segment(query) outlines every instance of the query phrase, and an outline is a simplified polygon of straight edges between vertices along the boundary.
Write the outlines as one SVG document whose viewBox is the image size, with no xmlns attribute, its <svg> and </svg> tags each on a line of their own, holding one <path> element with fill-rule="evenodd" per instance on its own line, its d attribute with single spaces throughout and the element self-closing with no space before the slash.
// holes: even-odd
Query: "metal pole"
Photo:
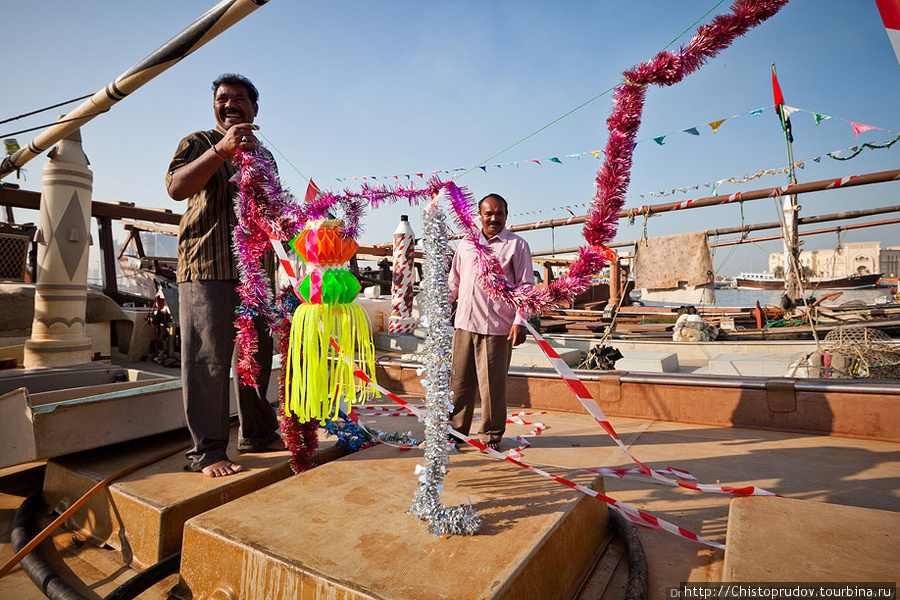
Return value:
<svg viewBox="0 0 900 600">
<path fill-rule="evenodd" d="M 841 220 L 839 221 L 895 212 L 900 212 L 900 205 L 881 208 L 828 214 L 798 219 L 798 225 L 806 225 Z M 781 221 L 756 224 L 744 226 L 711 230 L 706 230 L 706 235 L 710 237 L 770 229 L 776 229 L 781 228 Z M 546 256 L 552 256 L 556 254 L 568 254 L 576 252 L 580 249 L 576 247 L 551 251 L 532 252 L 533 257 Z M 742 239 L 734 241 L 711 244 L 711 248 L 726 245 L 735 245 L 752 241 L 761 241 L 778 239 L 782 236 L 774 236 L 761 239 Z M 639 240 L 632 240 L 610 243 L 608 247 L 613 248 L 632 247 L 636 245 Z M 860 224 L 851 226 L 855 228 L 885 224 L 885 222 L 872 222 L 872 224 Z M 799 237 L 821 232 L 817 230 L 809 232 L 798 232 Z M 844 226 L 839 229 L 846 229 L 850 227 Z"/>
<path fill-rule="evenodd" d="M 109 110 L 112 106 L 208 42 L 258 8 L 269 0 L 223 0 L 177 35 L 62 118 L 60 123 L 51 126 L 22 148 L 4 159 L 0 165 L 0 179 L 27 163 L 98 115 Z"/>
<path fill-rule="evenodd" d="M 865 174 L 837 179 L 829 179 L 788 186 L 782 186 L 736 193 L 729 195 L 715 196 L 683 201 L 638 207 L 632 210 L 635 215 L 647 214 L 652 215 L 679 210 L 690 209 L 783 196 L 785 193 L 798 194 L 900 180 L 900 169 Z M 513 232 L 543 229 L 585 223 L 586 217 L 580 216 L 508 226 L 509 230 Z M 629 210 L 620 210 L 616 216 L 621 219 L 629 215 Z M 453 238 L 460 238 L 463 234 L 456 234 Z"/>
<path fill-rule="evenodd" d="M 900 219 L 890 219 L 858 224 L 836 227 L 826 228 L 801 232 L 797 235 L 802 236 L 813 235 L 856 229 L 887 225 L 900 223 Z M 711 244 L 711 247 L 718 247 L 734 245 L 743 243 L 769 241 L 778 239 L 782 236 L 770 236 L 758 238 L 723 242 Z"/>
<path fill-rule="evenodd" d="M 801 277 L 799 259 L 799 245 L 797 232 L 799 207 L 796 202 L 796 194 L 786 194 L 782 199 L 783 228 L 784 284 L 785 293 L 792 301 L 800 297 L 800 285 Z M 792 137 L 787 118 L 784 113 L 784 105 L 780 104 L 775 107 L 778 112 L 783 131 L 788 159 L 789 177 L 789 185 L 793 186 L 797 183 L 795 174 L 792 147 Z M 777 76 L 775 64 L 772 63 L 773 83 Z"/>
</svg>

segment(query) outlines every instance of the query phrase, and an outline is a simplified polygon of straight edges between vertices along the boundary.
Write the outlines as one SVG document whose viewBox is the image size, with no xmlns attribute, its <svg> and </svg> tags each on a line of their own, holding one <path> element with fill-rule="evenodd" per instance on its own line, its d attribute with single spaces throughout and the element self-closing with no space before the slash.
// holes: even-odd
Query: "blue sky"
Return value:
<svg viewBox="0 0 900 600">
<path fill-rule="evenodd" d="M 301 198 L 310 176 L 323 188 L 355 187 L 351 176 L 386 177 L 447 169 L 472 168 L 512 144 L 528 138 L 457 181 L 478 197 L 496 191 L 510 200 L 510 224 L 570 216 L 564 205 L 581 215 L 591 197 L 599 161 L 587 153 L 604 148 L 612 94 L 606 94 L 536 135 L 530 134 L 620 82 L 621 72 L 654 55 L 716 4 L 714 0 L 575 1 L 558 3 L 519 1 L 382 2 L 273 0 L 82 128 L 84 143 L 94 174 L 94 199 L 181 210 L 185 205 L 169 200 L 164 188 L 164 172 L 179 140 L 189 132 L 214 126 L 210 82 L 221 72 L 240 72 L 250 77 L 261 91 L 258 125 L 278 158 L 283 180 Z M 772 108 L 770 65 L 776 63 L 786 104 L 833 117 L 817 126 L 809 113 L 794 114 L 794 158 L 808 160 L 796 176 L 802 182 L 894 169 L 900 165 L 900 144 L 885 150 L 866 150 L 853 160 L 810 159 L 866 142 L 885 143 L 900 133 L 900 69 L 873 0 L 792 0 L 783 10 L 677 85 L 649 90 L 636 150 L 627 207 L 710 196 L 703 184 L 784 166 L 787 161 L 782 133 Z M 32 0 L 4 10 L 4 45 L 9 51 L 4 67 L 0 120 L 98 90 L 175 35 L 216 3 L 211 0 L 157 0 L 151 2 Z M 804 216 L 898 204 L 897 183 L 799 196 Z M 650 236 L 741 225 L 740 207 L 727 206 L 652 217 L 646 228 Z M 767 253 L 780 247 L 771 242 L 717 250 L 714 262 L 718 275 L 765 269 Z M 409 214 L 414 230 L 421 223 L 417 209 L 396 205 L 369 212 L 361 243 L 387 242 L 401 214 Z M 581 230 L 578 226 L 524 234 L 534 251 L 581 245 Z M 884 246 L 900 246 L 899 226 L 850 231 L 843 241 L 881 240 Z M 777 220 L 772 200 L 748 202 L 743 212 L 746 223 Z M 765 175 L 747 184 L 723 184 L 722 193 L 784 185 L 786 175 Z M 52 121 L 64 108 L 0 126 L 0 135 Z M 23 188 L 39 190 L 44 155 L 28 164 Z M 643 225 L 620 222 L 618 241 L 641 237 Z M 805 249 L 834 248 L 835 234 L 807 238 Z M 849 121 L 880 127 L 855 140 Z M 698 185 L 700 189 L 659 198 L 649 193 Z M 713 133 L 707 123 L 735 115 Z M 36 134 L 15 135 L 22 146 Z M 700 137 L 679 132 L 697 126 Z M 651 138 L 666 134 L 662 147 Z M 766 107 L 758 117 L 746 113 Z M 728 10 L 726 1 L 713 14 Z"/>
</svg>

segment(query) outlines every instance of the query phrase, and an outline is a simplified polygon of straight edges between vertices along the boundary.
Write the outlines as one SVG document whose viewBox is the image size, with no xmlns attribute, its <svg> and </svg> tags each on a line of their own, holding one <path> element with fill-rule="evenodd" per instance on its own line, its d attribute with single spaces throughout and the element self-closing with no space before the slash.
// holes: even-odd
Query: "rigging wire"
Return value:
<svg viewBox="0 0 900 600">
<path fill-rule="evenodd" d="M 785 264 L 785 272 L 789 268 L 793 268 L 797 276 L 797 283 L 800 294 L 800 298 L 805 308 L 812 336 L 816 344 L 816 350 L 821 353 L 821 345 L 816 327 L 816 318 L 815 313 L 818 312 L 815 305 L 810 306 L 808 300 L 808 294 L 804 282 L 802 266 L 797 255 L 792 250 L 786 253 L 786 261 L 791 260 L 791 265 Z M 782 229 L 782 236 L 786 248 L 789 248 L 788 239 L 787 221 L 785 216 L 779 205 L 780 194 L 773 199 Z"/>
<path fill-rule="evenodd" d="M 25 113 L 4 120 L 0 120 L 0 125 L 17 120 L 43 112 L 78 101 L 86 99 L 92 96 L 94 94 L 89 94 L 63 102 L 58 103 L 50 106 Z"/>
<path fill-rule="evenodd" d="M 491 156 L 483 160 L 457 176 L 453 176 L 452 180 L 464 177 L 469 173 L 531 138 L 538 134 L 574 113 L 616 89 L 621 84 L 617 84 L 607 89 L 555 119 Z M 654 55 L 654 56 L 666 50 L 679 39 L 692 30 L 705 18 L 722 4 L 726 1 L 720 0 L 715 4 L 709 10 L 687 27 L 665 46 Z"/>
<path fill-rule="evenodd" d="M 613 91 L 620 84 L 616 84 L 605 90 L 527 135 L 458 175 L 453 177 L 451 181 L 463 177 L 474 170 L 538 134 L 581 109 Z M 657 53 L 665 51 L 680 38 L 693 29 L 704 19 L 727 0 L 720 0 L 687 27 Z M 307 181 L 310 180 L 269 140 L 260 134 L 270 147 L 287 160 L 288 164 Z"/>
<path fill-rule="evenodd" d="M 76 121 L 82 121 L 104 113 L 109 111 L 111 109 L 108 108 L 103 110 L 69 119 L 64 119 L 30 128 L 4 134 L 0 134 L 0 137 L 6 138 L 23 133 L 44 129 L 51 126 Z"/>
<path fill-rule="evenodd" d="M 307 177 L 291 162 L 289 158 L 276 147 L 271 142 L 267 137 L 263 135 L 258 127 L 256 129 L 256 135 L 258 135 L 266 141 L 269 147 L 277 152 L 281 156 L 284 158 L 288 165 L 289 165 L 305 180 L 309 183 L 311 180 Z"/>
</svg>

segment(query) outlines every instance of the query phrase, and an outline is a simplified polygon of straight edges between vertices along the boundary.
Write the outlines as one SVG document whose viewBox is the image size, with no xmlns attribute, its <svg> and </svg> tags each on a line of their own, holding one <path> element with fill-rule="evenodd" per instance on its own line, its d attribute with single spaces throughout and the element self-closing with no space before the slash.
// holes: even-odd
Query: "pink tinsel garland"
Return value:
<svg viewBox="0 0 900 600">
<path fill-rule="evenodd" d="M 701 26 L 690 42 L 676 53 L 665 51 L 623 73 L 625 81 L 613 94 L 614 107 L 608 119 L 609 136 L 604 153 L 605 159 L 596 177 L 596 189 L 583 231 L 587 246 L 582 247 L 567 274 L 542 289 L 518 288 L 508 282 L 491 250 L 479 242 L 479 231 L 474 222 L 472 197 L 464 188 L 432 178 L 423 189 L 365 185 L 357 192 L 321 193 L 310 202 L 300 205 L 282 188 L 263 151 L 239 152 L 235 160 L 241 167 L 241 187 L 234 205 L 239 218 L 234 242 L 241 273 L 241 303 L 236 320 L 240 358 L 238 369 L 242 383 L 254 385 L 258 367 L 255 362 L 256 335 L 252 325 L 254 315 L 264 315 L 273 327 L 275 322 L 261 262 L 271 237 L 281 240 L 291 239 L 308 219 L 324 218 L 336 205 L 344 209 L 342 235 L 355 239 L 359 233 L 359 222 L 366 203 L 375 209 L 384 203 L 406 199 L 411 206 L 431 197 L 443 188 L 447 191 L 457 220 L 476 249 L 479 282 L 493 298 L 516 308 L 522 313 L 536 314 L 570 300 L 587 287 L 606 262 L 599 247 L 613 239 L 617 230 L 617 214 L 622 207 L 630 179 L 633 152 L 647 85 L 670 86 L 680 81 L 752 28 L 776 14 L 789 0 L 738 0 L 731 6 L 731 13 L 715 17 L 709 25 Z"/>
<path fill-rule="evenodd" d="M 476 246 L 479 283 L 486 289 L 491 297 L 517 309 L 522 314 L 536 314 L 568 301 L 585 290 L 606 262 L 599 248 L 615 237 L 618 218 L 630 180 L 633 153 L 647 85 L 670 86 L 680 81 L 752 28 L 775 15 L 789 0 L 738 0 L 731 7 L 731 14 L 716 16 L 709 25 L 701 26 L 690 42 L 676 53 L 665 51 L 623 73 L 625 82 L 614 90 L 614 107 L 608 120 L 609 136 L 604 153 L 605 159 L 596 177 L 596 191 L 582 232 L 588 245 L 581 248 L 567 274 L 543 289 L 518 288 L 508 282 L 490 249 L 480 243 L 478 230 L 471 216 L 471 202 L 459 188 L 450 191 L 453 207 L 460 225 L 466 232 L 467 239 Z"/>
<path fill-rule="evenodd" d="M 238 288 L 240 302 L 235 321 L 237 331 L 236 344 L 239 349 L 237 370 L 242 385 L 256 387 L 260 369 L 255 357 L 258 342 L 254 322 L 256 316 L 264 317 L 270 327 L 274 327 L 277 320 L 271 309 L 272 301 L 267 279 L 263 265 L 264 257 L 270 245 L 270 238 L 292 240 L 304 222 L 299 220 L 300 210 L 290 193 L 283 189 L 266 153 L 260 148 L 250 152 L 238 152 L 234 160 L 240 167 L 240 187 L 234 201 L 237 220 L 233 240 L 241 282 Z"/>
</svg>

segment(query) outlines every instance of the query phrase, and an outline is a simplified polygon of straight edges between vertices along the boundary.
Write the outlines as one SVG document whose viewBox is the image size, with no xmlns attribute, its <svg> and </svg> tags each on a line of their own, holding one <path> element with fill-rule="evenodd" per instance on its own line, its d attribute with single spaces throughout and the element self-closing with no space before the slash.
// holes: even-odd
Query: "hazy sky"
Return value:
<svg viewBox="0 0 900 600">
<path fill-rule="evenodd" d="M 94 199 L 184 210 L 165 194 L 164 173 L 180 138 L 194 130 L 214 127 L 210 82 L 222 72 L 241 72 L 260 88 L 258 123 L 278 159 L 283 181 L 301 198 L 310 176 L 323 188 L 355 187 L 352 177 L 376 177 L 377 182 L 438 170 L 471 169 L 489 159 L 485 173 L 478 168 L 457 180 L 477 197 L 496 191 L 510 200 L 510 224 L 570 216 L 565 206 L 580 216 L 591 197 L 599 161 L 588 153 L 605 147 L 612 94 L 606 94 L 536 135 L 535 131 L 620 82 L 622 71 L 653 56 L 716 4 L 714 0 L 569 1 L 329 1 L 273 0 L 88 124 L 81 131 L 94 175 Z M 864 151 L 851 161 L 835 161 L 825 154 L 867 142 L 884 143 L 900 135 L 900 69 L 873 0 L 792 0 L 784 9 L 678 85 L 648 91 L 627 207 L 710 196 L 705 184 L 783 167 L 787 162 L 783 135 L 772 107 L 771 64 L 775 62 L 786 104 L 832 117 L 818 125 L 807 111 L 794 115 L 794 157 L 807 163 L 796 175 L 801 182 L 895 169 L 900 165 L 900 143 L 889 149 Z M 4 7 L 3 45 L 6 49 L 0 98 L 0 120 L 99 90 L 194 21 L 215 4 L 212 0 L 157 0 L 153 2 L 32 0 Z M 805 216 L 900 203 L 900 183 L 799 196 Z M 733 205 L 650 218 L 648 236 L 741 225 L 740 207 Z M 776 242 L 718 249 L 714 259 L 717 275 L 765 269 L 768 252 L 780 249 Z M 369 212 L 361 243 L 387 242 L 401 214 L 409 214 L 414 229 L 420 230 L 419 209 L 396 205 Z M 577 226 L 524 234 L 535 251 L 581 245 L 581 228 Z M 900 246 L 899 226 L 850 231 L 843 241 L 881 240 L 884 246 Z M 1 125 L 0 135 L 50 122 L 73 105 Z M 749 201 L 744 208 L 745 223 L 776 221 L 773 201 Z M 779 173 L 741 184 L 723 183 L 720 194 L 786 184 L 787 176 Z M 44 155 L 27 164 L 23 188 L 39 190 Z M 622 220 L 617 240 L 637 239 L 644 233 L 641 220 L 630 226 Z M 805 249 L 834 248 L 836 234 L 806 238 Z M 659 198 L 649 194 L 696 185 L 700 188 Z M 879 128 L 854 137 L 850 121 Z M 732 116 L 714 134 L 708 123 Z M 36 133 L 15 135 L 23 147 Z M 676 40 L 673 48 L 686 43 L 692 32 Z M 23 213 L 16 218 L 37 221 L 37 216 Z M 699 137 L 681 132 L 696 126 Z M 728 11 L 725 1 L 712 14 Z M 498 157 L 493 155 L 528 137 Z M 664 146 L 652 141 L 665 134 Z"/>
</svg>

